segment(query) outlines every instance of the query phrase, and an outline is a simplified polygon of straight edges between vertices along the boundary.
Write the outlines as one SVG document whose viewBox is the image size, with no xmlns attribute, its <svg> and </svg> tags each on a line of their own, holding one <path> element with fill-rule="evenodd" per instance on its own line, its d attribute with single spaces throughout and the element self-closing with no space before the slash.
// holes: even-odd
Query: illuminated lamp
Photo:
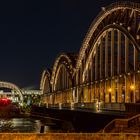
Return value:
<svg viewBox="0 0 140 140">
<path fill-rule="evenodd" d="M 130 31 L 131 29 L 130 25 L 129 27 L 128 25 L 127 30 Z"/>
<path fill-rule="evenodd" d="M 110 88 L 108 90 L 111 94 L 112 89 Z"/>
<path fill-rule="evenodd" d="M 140 35 L 136 35 L 136 39 L 139 40 L 140 39 Z"/>
<path fill-rule="evenodd" d="M 130 87 L 131 90 L 134 90 L 135 88 L 134 84 L 133 86 L 132 84 Z"/>
<path fill-rule="evenodd" d="M 130 73 L 127 74 L 130 75 Z"/>
</svg>

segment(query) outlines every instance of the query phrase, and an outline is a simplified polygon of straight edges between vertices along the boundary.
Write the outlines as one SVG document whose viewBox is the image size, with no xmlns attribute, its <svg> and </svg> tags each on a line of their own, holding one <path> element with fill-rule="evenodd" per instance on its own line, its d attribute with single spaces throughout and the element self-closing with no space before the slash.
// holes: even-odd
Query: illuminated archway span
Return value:
<svg viewBox="0 0 140 140">
<path fill-rule="evenodd" d="M 22 102 L 23 104 L 23 96 L 21 91 L 19 87 L 14 84 L 13 83 L 0 81 L 0 87 L 2 88 L 6 88 L 14 90 L 15 92 L 19 94 L 21 104 Z"/>
<path fill-rule="evenodd" d="M 54 65 L 53 66 L 51 81 L 52 87 L 53 85 L 53 89 L 54 91 L 55 83 L 58 73 L 58 71 L 60 68 L 62 64 L 66 69 L 66 70 L 72 80 L 73 75 L 74 77 L 75 67 L 76 55 L 69 53 L 65 54 L 67 53 L 63 53 L 59 55 L 55 61 Z"/>
<path fill-rule="evenodd" d="M 138 48 L 135 46 L 139 46 L 138 45 L 135 40 L 133 36 L 123 27 L 119 25 L 115 24 L 110 24 L 112 25 L 107 25 L 100 33 L 96 38 L 94 43 L 93 44 L 93 45 L 90 51 L 88 56 L 87 57 L 85 61 L 85 66 L 83 70 L 83 75 L 84 77 L 85 70 L 86 72 L 87 67 L 89 64 L 91 57 L 91 55 L 94 55 L 92 54 L 96 55 L 96 49 L 97 45 L 101 43 L 101 38 L 102 38 L 107 35 L 105 34 L 112 30 L 121 31 L 119 32 L 123 34 L 130 40 L 128 41 L 132 42 L 133 47 L 134 47 Z M 83 77 L 81 78 L 84 79 Z"/>
<path fill-rule="evenodd" d="M 51 75 L 51 70 L 49 69 L 47 69 L 43 71 L 40 84 L 40 89 L 44 95 L 44 93 L 51 93 L 52 91 L 52 87 L 50 83 Z"/>
<path fill-rule="evenodd" d="M 101 12 L 93 22 L 90 27 L 86 35 L 79 53 L 77 57 L 70 54 L 60 54 L 56 59 L 53 66 L 52 73 L 50 80 L 52 87 L 52 92 L 47 96 L 49 97 L 44 98 L 46 103 L 61 104 L 76 102 L 82 102 L 89 103 L 97 101 L 107 103 L 116 103 L 135 102 L 140 100 L 140 81 L 139 83 L 140 75 L 140 4 L 131 2 L 122 1 L 112 4 L 107 7 L 103 7 Z M 65 84 L 68 85 L 68 80 L 72 81 L 72 86 L 65 86 Z"/>
<path fill-rule="evenodd" d="M 57 72 L 56 70 L 55 80 L 53 86 L 53 90 L 56 91 L 67 89 L 71 87 L 72 87 L 72 81 L 73 81 L 71 73 L 69 73 L 65 65 L 64 64 L 60 64 L 58 67 Z"/>
<path fill-rule="evenodd" d="M 87 84 L 91 82 L 93 83 L 93 84 L 92 88 L 87 86 L 83 87 L 83 97 L 80 96 L 80 100 L 84 102 L 91 102 L 92 99 L 101 101 L 105 102 L 136 102 L 137 99 L 138 101 L 139 96 L 136 96 L 135 90 L 138 91 L 139 89 L 139 81 L 134 79 L 139 76 L 139 71 L 138 64 L 140 64 L 140 54 L 138 51 L 136 46 L 137 44 L 133 36 L 126 30 L 120 25 L 113 24 L 106 26 L 100 33 L 95 40 L 89 53 L 89 54 L 85 60 L 85 64 L 82 70 L 82 82 L 80 83 L 85 83 Z M 94 91 L 94 95 L 90 99 L 91 95 L 92 91 Z"/>
<path fill-rule="evenodd" d="M 90 27 L 84 40 L 77 59 L 76 70 L 78 71 L 82 63 L 83 58 L 84 60 L 85 55 L 88 56 L 93 44 L 94 44 L 97 37 L 98 36 L 99 36 L 102 31 L 107 25 L 112 24 L 121 25 L 129 34 L 133 39 L 135 43 L 135 47 L 138 49 L 136 50 L 140 50 L 140 25 L 137 23 L 140 19 L 139 20 L 140 11 L 140 4 L 131 2 L 118 2 L 113 4 L 112 4 L 109 6 L 104 8 L 103 7 L 101 12 L 93 22 Z"/>
</svg>

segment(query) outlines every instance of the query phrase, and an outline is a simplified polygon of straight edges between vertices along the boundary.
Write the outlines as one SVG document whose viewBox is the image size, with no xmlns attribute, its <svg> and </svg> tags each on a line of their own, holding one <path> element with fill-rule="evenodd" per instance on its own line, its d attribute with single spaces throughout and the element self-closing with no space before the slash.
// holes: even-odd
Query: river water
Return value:
<svg viewBox="0 0 140 140">
<path fill-rule="evenodd" d="M 18 133 L 16 132 L 29 133 L 40 133 L 41 127 L 42 126 L 44 126 L 43 131 L 44 132 L 49 132 L 60 131 L 61 129 L 59 125 L 58 124 L 60 123 L 55 123 L 59 121 L 55 121 L 50 118 L 46 119 L 37 118 L 33 117 L 24 117 L 22 118 L 14 118 L 4 119 L 0 119 L 0 132 L 13 132 L 14 134 L 14 132 Z"/>
</svg>

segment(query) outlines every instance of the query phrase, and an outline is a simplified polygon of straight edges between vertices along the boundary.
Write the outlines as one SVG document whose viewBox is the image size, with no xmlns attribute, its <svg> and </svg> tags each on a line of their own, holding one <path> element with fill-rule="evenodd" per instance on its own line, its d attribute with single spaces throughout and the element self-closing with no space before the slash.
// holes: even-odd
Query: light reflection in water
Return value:
<svg viewBox="0 0 140 140">
<path fill-rule="evenodd" d="M 0 128 L 0 132 L 27 132 L 40 133 L 41 124 L 42 125 L 46 125 L 42 123 L 41 120 L 33 118 L 12 118 L 10 119 L 6 120 L 8 119 L 3 120 L 5 119 L 0 120 L 0 125 L 1 123 L 5 124 L 1 127 Z M 49 126 L 45 126 L 44 132 L 48 132 L 52 129 L 51 126 L 47 125 Z"/>
</svg>

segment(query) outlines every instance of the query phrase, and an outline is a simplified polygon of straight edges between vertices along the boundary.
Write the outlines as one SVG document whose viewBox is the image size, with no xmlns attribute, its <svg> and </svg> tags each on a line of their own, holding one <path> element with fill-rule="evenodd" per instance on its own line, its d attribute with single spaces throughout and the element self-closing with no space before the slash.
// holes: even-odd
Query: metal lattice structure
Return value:
<svg viewBox="0 0 140 140">
<path fill-rule="evenodd" d="M 4 88 L 11 89 L 17 94 L 19 94 L 21 104 L 22 102 L 23 104 L 23 97 L 22 92 L 19 87 L 14 84 L 13 83 L 0 81 L 0 88 Z"/>
<path fill-rule="evenodd" d="M 131 2 L 118 2 L 111 5 L 107 7 L 103 7 L 101 12 L 93 22 L 90 27 L 84 40 L 82 46 L 78 55 L 61 54 L 56 60 L 52 70 L 52 75 L 48 79 L 49 84 L 52 88 L 52 92 L 45 93 L 44 100 L 45 103 L 57 104 L 74 103 L 82 102 L 87 103 L 91 103 L 98 99 L 99 102 L 110 103 L 117 103 L 136 102 L 140 100 L 140 4 Z M 41 89 L 44 90 L 46 84 L 42 84 Z M 45 81 L 45 77 L 43 76 L 41 81 Z"/>
</svg>

